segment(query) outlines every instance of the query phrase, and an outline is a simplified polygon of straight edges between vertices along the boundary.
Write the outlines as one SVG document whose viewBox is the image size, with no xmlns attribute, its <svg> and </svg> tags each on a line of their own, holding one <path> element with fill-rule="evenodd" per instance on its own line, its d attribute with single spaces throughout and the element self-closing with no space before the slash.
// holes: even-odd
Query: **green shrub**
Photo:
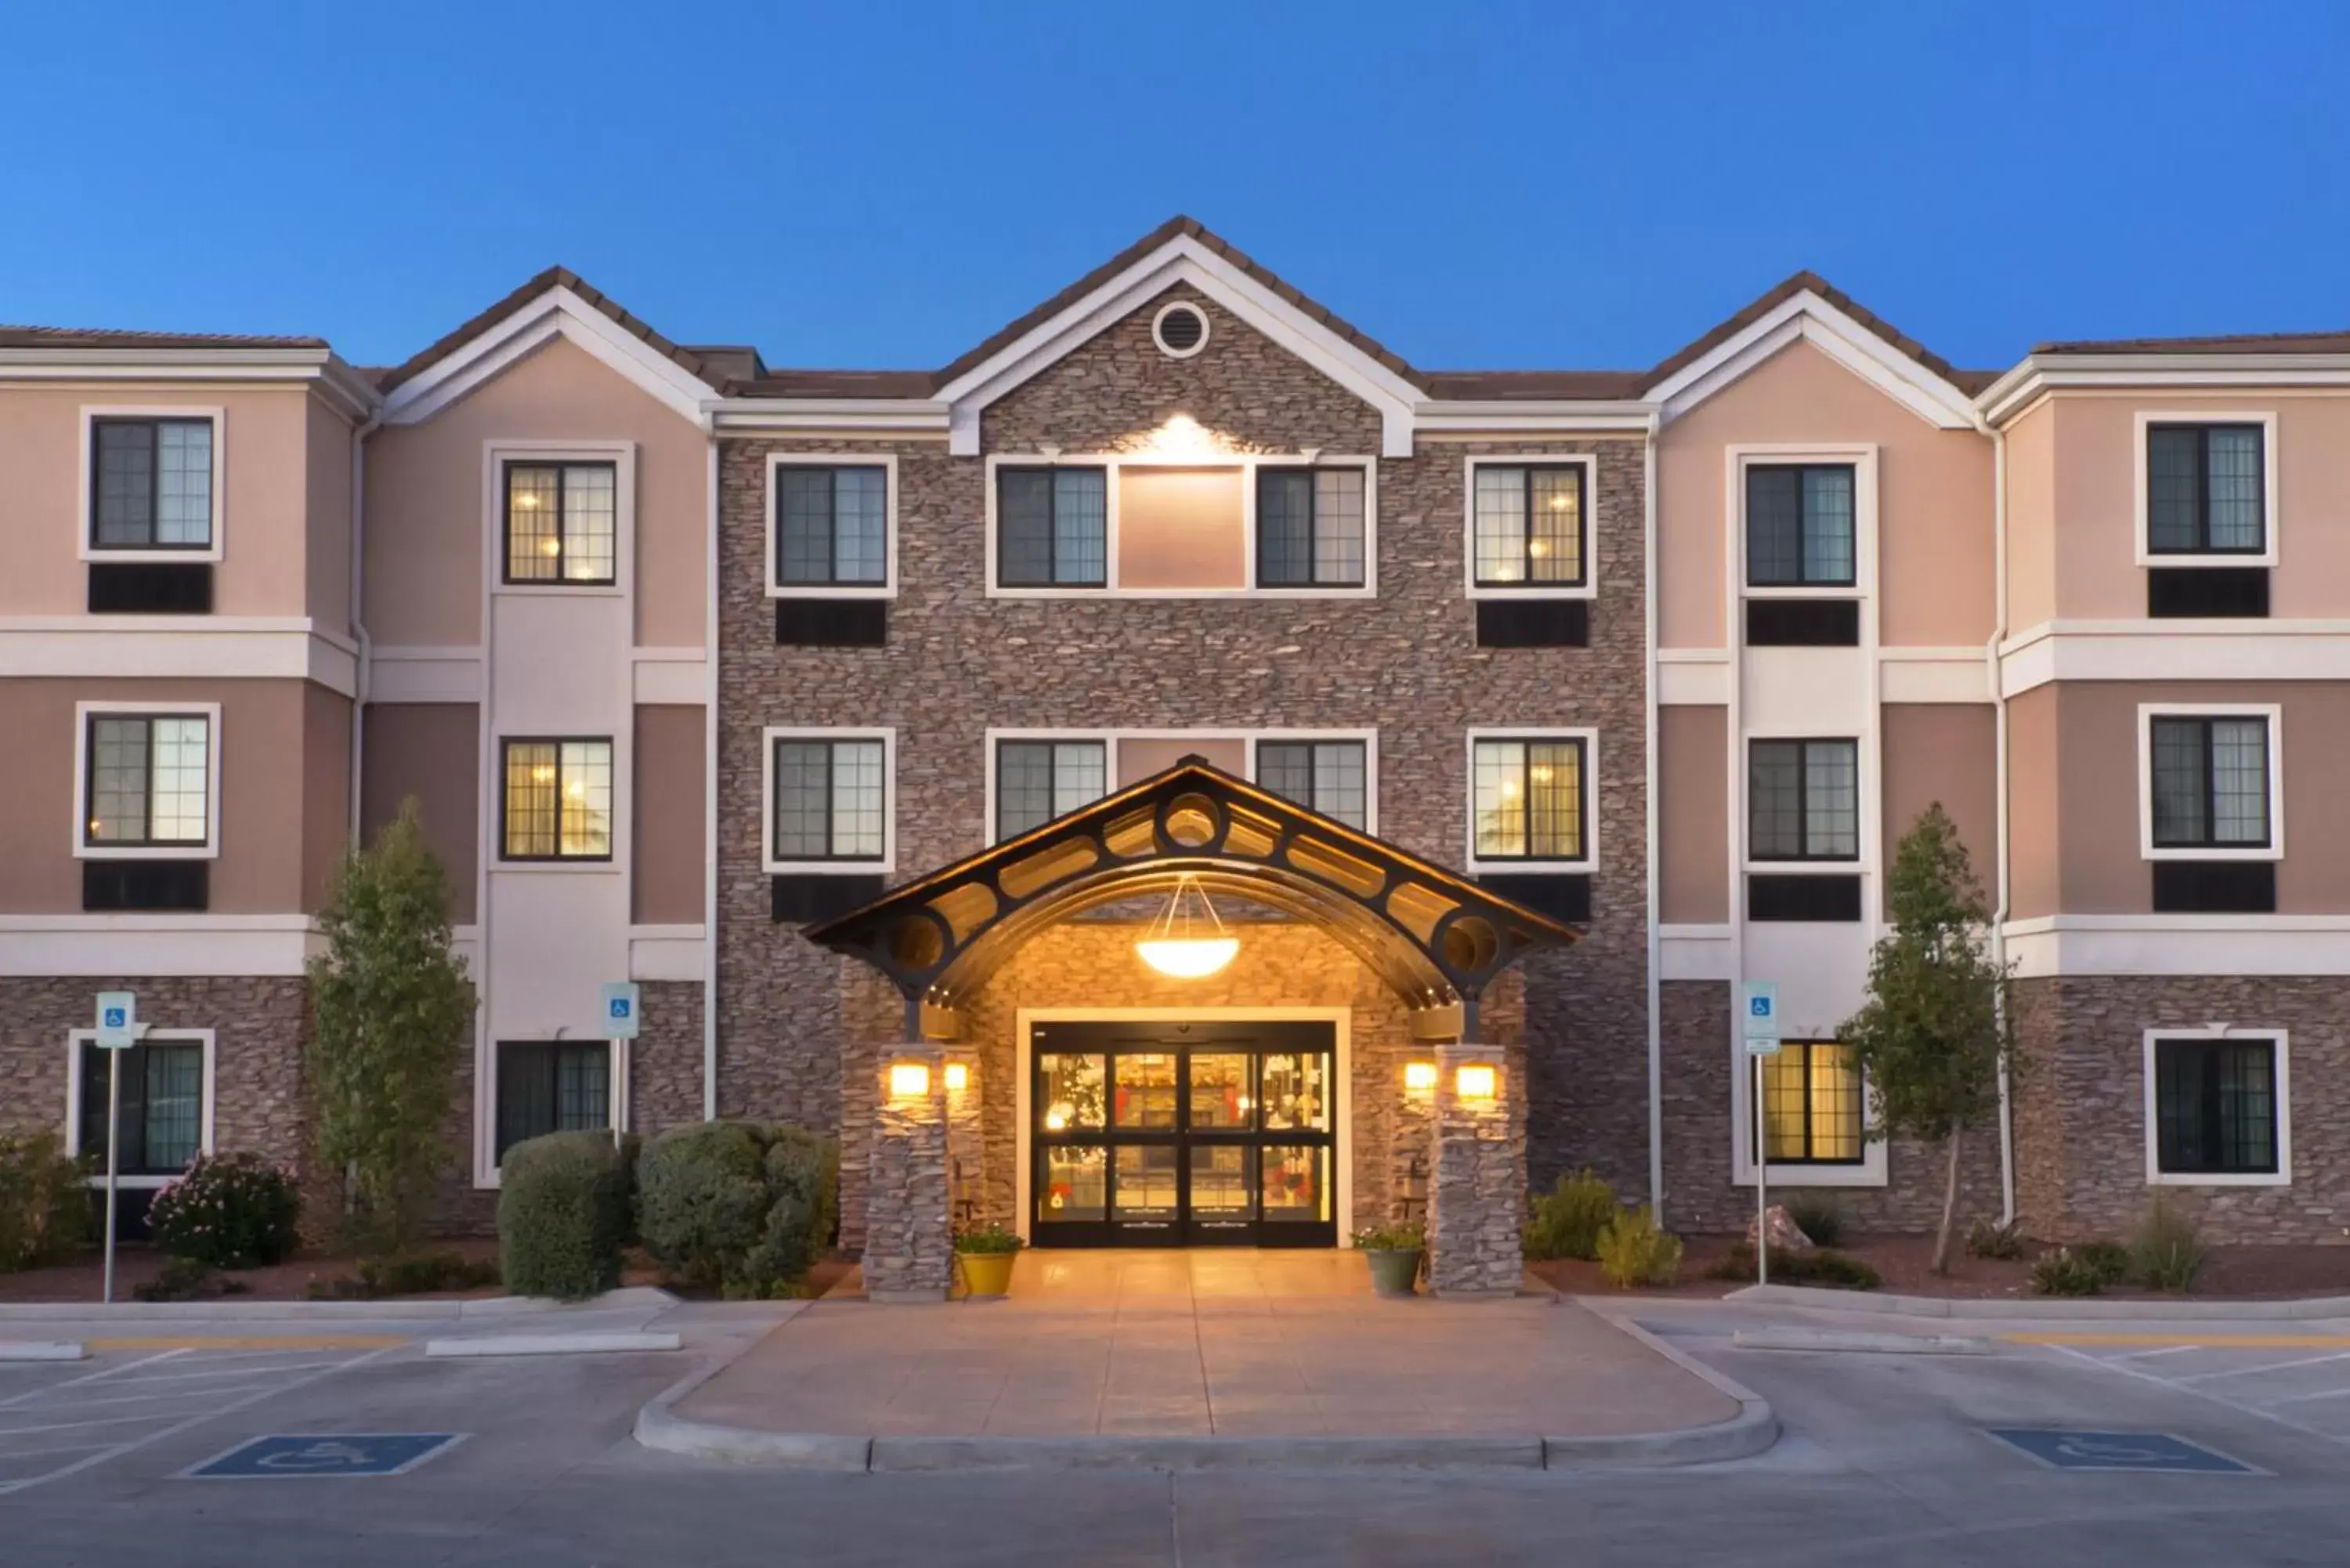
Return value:
<svg viewBox="0 0 2350 1568">
<path fill-rule="evenodd" d="M 1682 1241 L 1659 1227 L 1652 1210 L 1645 1206 L 1618 1211 L 1597 1236 L 1596 1257 L 1607 1278 L 1621 1289 L 1645 1285 L 1669 1285 L 1675 1282 L 1682 1254 Z"/>
<path fill-rule="evenodd" d="M 66 1261 L 73 1256 L 88 1234 L 91 1206 L 81 1167 L 64 1154 L 62 1141 L 55 1132 L 0 1136 L 0 1273 Z"/>
<path fill-rule="evenodd" d="M 639 1238 L 671 1280 L 689 1289 L 720 1293 L 731 1298 L 764 1298 L 787 1293 L 832 1241 L 837 1222 L 837 1147 L 831 1140 L 796 1127 L 746 1122 L 711 1122 L 673 1128 L 647 1145 L 638 1167 Z"/>
<path fill-rule="evenodd" d="M 2147 1287 L 2160 1291 L 2180 1293 L 2191 1291 L 2209 1256 L 2193 1219 L 2173 1208 L 2164 1197 L 2157 1197 L 2135 1238 L 2131 1248 L 2135 1276 Z"/>
<path fill-rule="evenodd" d="M 2106 1276 L 2096 1264 L 2074 1250 L 2060 1247 L 2038 1259 L 2033 1265 L 2030 1282 L 2034 1294 L 2064 1297 L 2085 1297 L 2100 1294 L 2106 1282 Z"/>
<path fill-rule="evenodd" d="M 1844 1230 L 1841 1212 L 1834 1199 L 1816 1196 L 1803 1196 L 1788 1199 L 1783 1206 L 1786 1215 L 1817 1248 L 1834 1248 L 1843 1241 Z"/>
<path fill-rule="evenodd" d="M 1775 1284 L 1801 1284 L 1836 1289 L 1874 1290 L 1882 1283 L 1880 1275 L 1870 1264 L 1847 1253 L 1825 1248 L 1801 1254 L 1774 1247 L 1769 1253 L 1769 1281 Z M 1752 1243 L 1741 1240 L 1709 1270 L 1710 1278 L 1752 1281 L 1756 1273 Z"/>
<path fill-rule="evenodd" d="M 2022 1255 L 2022 1240 L 2017 1226 L 2013 1222 L 2000 1224 L 1978 1220 L 1970 1230 L 1964 1243 L 1970 1255 L 1985 1260 L 2015 1260 Z"/>
<path fill-rule="evenodd" d="M 998 1224 L 991 1224 L 959 1231 L 954 1240 L 954 1249 L 959 1252 L 982 1255 L 996 1255 L 1015 1252 L 1023 1249 L 1026 1244 L 1016 1233 Z"/>
<path fill-rule="evenodd" d="M 629 1174 L 624 1152 L 606 1132 L 553 1133 L 510 1147 L 501 1163 L 502 1189 L 498 1208 L 502 1278 L 515 1294 L 579 1300 L 617 1286 L 629 1229 Z"/>
<path fill-rule="evenodd" d="M 276 1264 L 292 1254 L 299 1241 L 300 1191 L 291 1173 L 256 1153 L 242 1152 L 198 1157 L 186 1174 L 157 1192 L 148 1210 L 149 1230 L 156 1245 L 167 1254 L 218 1269 L 244 1269 Z"/>
<path fill-rule="evenodd" d="M 2081 1263 L 2095 1272 L 2101 1286 L 2111 1286 L 2126 1282 L 2133 1273 L 2133 1260 L 2128 1248 L 2109 1241 L 2090 1241 L 2070 1249 Z"/>
<path fill-rule="evenodd" d="M 1357 1250 L 1406 1251 L 1425 1250 L 1426 1240 L 1424 1227 L 1416 1223 L 1361 1228 L 1354 1233 L 1353 1243 Z"/>
<path fill-rule="evenodd" d="M 498 1261 L 491 1259 L 470 1260 L 455 1250 L 440 1250 L 361 1259 L 358 1266 L 358 1279 L 369 1298 L 411 1295 L 446 1291 L 476 1289 L 502 1283 L 502 1271 Z"/>
<path fill-rule="evenodd" d="M 1524 1255 L 1534 1260 L 1570 1258 L 1589 1261 L 1596 1258 L 1599 1235 L 1616 1218 L 1617 1204 L 1612 1188 L 1587 1167 L 1575 1176 L 1560 1175 L 1553 1192 L 1536 1197 L 1524 1233 Z"/>
</svg>

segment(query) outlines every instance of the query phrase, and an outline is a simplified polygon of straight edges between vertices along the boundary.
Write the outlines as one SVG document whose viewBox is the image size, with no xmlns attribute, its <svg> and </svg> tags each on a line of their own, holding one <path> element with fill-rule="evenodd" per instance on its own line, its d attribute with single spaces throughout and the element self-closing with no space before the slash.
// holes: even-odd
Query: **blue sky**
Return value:
<svg viewBox="0 0 2350 1568">
<path fill-rule="evenodd" d="M 2350 327 L 2350 7 L 2336 3 L 1723 4 L 1060 3 L 754 5 L 150 5 L 140 3 L 18 7 L 0 34 L 12 66 L 0 106 L 0 321 L 323 334 L 357 363 L 396 362 L 550 262 L 567 264 L 680 341 L 753 341 L 776 364 L 936 367 L 1176 212 L 1189 212 L 1422 367 L 1647 366 L 1792 271 L 1809 265 L 1959 364 L 2004 366 L 2041 337 Z"/>
</svg>

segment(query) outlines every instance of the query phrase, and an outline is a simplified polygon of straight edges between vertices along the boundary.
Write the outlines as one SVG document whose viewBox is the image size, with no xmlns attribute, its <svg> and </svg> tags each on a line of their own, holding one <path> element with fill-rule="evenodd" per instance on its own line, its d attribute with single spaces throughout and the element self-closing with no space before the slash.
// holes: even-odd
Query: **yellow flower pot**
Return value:
<svg viewBox="0 0 2350 1568">
<path fill-rule="evenodd" d="M 1007 1293 L 1018 1253 L 1007 1251 L 992 1253 L 962 1252 L 957 1254 L 969 1293 L 975 1297 L 1000 1297 Z"/>
</svg>

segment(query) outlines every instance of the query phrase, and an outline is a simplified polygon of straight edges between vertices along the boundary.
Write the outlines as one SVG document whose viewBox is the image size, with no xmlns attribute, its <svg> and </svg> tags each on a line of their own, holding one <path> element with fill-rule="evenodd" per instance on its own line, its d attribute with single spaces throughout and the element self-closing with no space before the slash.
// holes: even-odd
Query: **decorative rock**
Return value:
<svg viewBox="0 0 2350 1568">
<path fill-rule="evenodd" d="M 1755 1221 L 1749 1221 L 1744 1236 L 1750 1247 L 1755 1243 L 1758 1223 L 1768 1231 L 1770 1248 L 1773 1251 L 1794 1254 L 1809 1253 L 1815 1250 L 1815 1244 L 1788 1214 L 1783 1206 L 1773 1204 Z"/>
</svg>

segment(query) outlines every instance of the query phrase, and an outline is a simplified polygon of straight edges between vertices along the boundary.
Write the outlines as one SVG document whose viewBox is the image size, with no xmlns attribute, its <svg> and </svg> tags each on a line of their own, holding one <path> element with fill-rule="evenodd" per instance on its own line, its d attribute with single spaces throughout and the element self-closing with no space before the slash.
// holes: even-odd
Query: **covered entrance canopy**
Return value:
<svg viewBox="0 0 2350 1568">
<path fill-rule="evenodd" d="M 889 977 L 907 1002 L 908 1038 L 956 1039 L 959 1009 L 1029 937 L 1052 923 L 1118 900 L 1173 892 L 1187 875 L 1205 890 L 1258 903 L 1319 925 L 1379 974 L 1409 1008 L 1416 1036 L 1431 1040 L 1475 1039 L 1478 999 L 1493 978 L 1533 950 L 1575 941 L 1577 930 L 1382 840 L 1274 794 L 1194 756 L 1087 806 L 903 886 L 859 909 L 806 929 L 809 940 L 867 961 Z"/>
</svg>

